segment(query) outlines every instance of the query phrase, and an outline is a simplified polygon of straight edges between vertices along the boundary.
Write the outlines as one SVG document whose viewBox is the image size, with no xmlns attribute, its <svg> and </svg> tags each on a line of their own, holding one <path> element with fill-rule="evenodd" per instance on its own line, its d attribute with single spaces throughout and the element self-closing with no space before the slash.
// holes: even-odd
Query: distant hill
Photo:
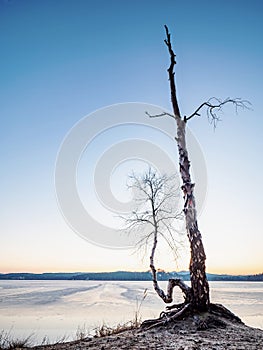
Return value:
<svg viewBox="0 0 263 350">
<path fill-rule="evenodd" d="M 28 273 L 14 273 L 0 274 L 0 280 L 96 280 L 113 281 L 117 280 L 128 281 L 151 281 L 151 274 L 149 271 L 141 272 L 119 271 L 115 272 L 101 272 L 97 273 L 91 272 L 59 273 L 44 273 L 40 274 Z M 259 274 L 251 275 L 237 275 L 217 274 L 213 274 L 207 273 L 208 280 L 211 281 L 263 281 L 263 273 Z M 158 281 L 165 281 L 171 278 L 180 278 L 186 281 L 190 280 L 190 275 L 188 271 L 172 272 L 158 271 Z"/>
</svg>

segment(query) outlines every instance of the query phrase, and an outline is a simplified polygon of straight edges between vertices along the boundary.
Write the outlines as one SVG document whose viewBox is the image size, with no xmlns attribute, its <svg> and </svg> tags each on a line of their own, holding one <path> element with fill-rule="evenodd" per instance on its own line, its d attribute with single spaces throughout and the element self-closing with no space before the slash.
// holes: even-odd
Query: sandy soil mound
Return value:
<svg viewBox="0 0 263 350">
<path fill-rule="evenodd" d="M 84 340 L 54 345 L 33 347 L 36 350 L 48 350 L 52 349 L 63 350 L 77 350 L 87 349 L 91 350 L 96 349 L 101 350 L 130 349 L 139 350 L 147 349 L 180 350 L 223 350 L 227 349 L 244 350 L 263 350 L 263 330 L 252 328 L 239 323 L 224 320 L 224 324 L 218 324 L 207 330 L 198 330 L 193 320 L 189 319 L 172 324 L 167 327 L 155 328 L 147 331 L 135 330 L 126 331 L 121 333 L 101 338 L 88 338 Z"/>
</svg>

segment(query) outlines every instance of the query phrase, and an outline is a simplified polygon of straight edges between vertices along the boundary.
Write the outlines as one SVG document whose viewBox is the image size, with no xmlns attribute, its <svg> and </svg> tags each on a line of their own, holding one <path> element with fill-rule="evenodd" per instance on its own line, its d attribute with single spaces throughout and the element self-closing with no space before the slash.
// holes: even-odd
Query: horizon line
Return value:
<svg viewBox="0 0 263 350">
<path fill-rule="evenodd" d="M 20 272 L 0 272 L 1 275 L 16 274 L 34 274 L 38 275 L 47 274 L 83 274 L 94 273 L 98 274 L 103 273 L 107 274 L 112 273 L 122 272 L 135 273 L 142 273 L 149 272 L 150 274 L 150 270 L 139 271 L 133 270 L 134 271 L 126 270 L 116 270 L 112 271 L 75 271 L 71 272 L 67 271 L 52 272 L 48 271 L 42 272 L 30 272 L 26 271 Z M 240 273 L 237 274 L 233 273 L 220 273 L 206 272 L 206 274 L 214 275 L 237 276 L 250 276 L 259 275 L 263 274 L 263 270 L 262 272 L 254 273 L 244 273 L 246 274 Z M 175 271 L 176 270 L 166 271 L 160 268 L 160 270 L 156 272 L 173 273 L 178 273 L 176 274 L 185 273 L 189 273 L 191 272 L 187 270 Z"/>
</svg>

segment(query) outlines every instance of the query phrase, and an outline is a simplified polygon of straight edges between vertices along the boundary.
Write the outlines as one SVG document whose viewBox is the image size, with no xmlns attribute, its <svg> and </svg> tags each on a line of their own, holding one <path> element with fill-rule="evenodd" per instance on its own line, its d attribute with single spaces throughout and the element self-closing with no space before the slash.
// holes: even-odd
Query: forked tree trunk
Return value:
<svg viewBox="0 0 263 350">
<path fill-rule="evenodd" d="M 181 117 L 176 94 L 176 89 L 174 75 L 175 55 L 173 51 L 170 39 L 170 34 L 167 27 L 165 26 L 167 39 L 165 41 L 168 48 L 170 56 L 170 65 L 168 69 L 171 95 L 171 99 L 174 115 L 177 125 L 177 135 L 176 139 L 178 147 L 180 172 L 183 184 L 182 188 L 184 195 L 184 211 L 188 238 L 190 243 L 191 257 L 189 269 L 190 269 L 191 285 L 191 304 L 193 308 L 201 311 L 208 310 L 210 302 L 209 291 L 209 286 L 206 275 L 206 268 L 205 263 L 206 257 L 203 246 L 201 234 L 198 228 L 195 199 L 194 194 L 194 185 L 191 181 L 190 170 L 190 163 L 187 150 L 186 141 L 186 126 L 187 120 Z"/>
</svg>

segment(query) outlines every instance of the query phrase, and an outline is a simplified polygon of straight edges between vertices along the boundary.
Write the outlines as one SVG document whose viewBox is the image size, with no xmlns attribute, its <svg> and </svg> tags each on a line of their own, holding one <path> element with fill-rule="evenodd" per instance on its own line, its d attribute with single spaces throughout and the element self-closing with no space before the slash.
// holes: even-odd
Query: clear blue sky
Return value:
<svg viewBox="0 0 263 350">
<path fill-rule="evenodd" d="M 57 206 L 54 185 L 54 171 L 57 152 L 64 137 L 76 122 L 96 109 L 121 102 L 144 102 L 170 109 L 169 88 L 166 69 L 170 61 L 164 44 L 164 23 L 169 26 L 177 55 L 176 76 L 180 106 L 183 114 L 189 114 L 202 102 L 210 97 L 243 97 L 253 103 L 253 111 L 245 111 L 236 116 L 233 110 L 227 109 L 215 133 L 204 116 L 191 122 L 190 128 L 200 143 L 206 160 L 209 187 L 205 208 L 200 219 L 200 225 L 208 258 L 207 267 L 210 272 L 255 273 L 263 271 L 262 246 L 262 183 L 263 79 L 263 24 L 262 20 L 263 4 L 261 0 L 243 1 L 187 1 L 167 0 L 163 1 L 77 0 L 52 1 L 48 0 L 0 0 L 0 54 L 1 180 L 0 272 L 19 271 L 92 271 L 130 269 L 146 270 L 149 264 L 127 251 L 118 251 L 95 246 L 82 239 L 67 226 Z M 160 267 L 174 270 L 174 264 L 160 257 Z M 187 268 L 187 260 L 178 263 L 178 268 Z"/>
</svg>

